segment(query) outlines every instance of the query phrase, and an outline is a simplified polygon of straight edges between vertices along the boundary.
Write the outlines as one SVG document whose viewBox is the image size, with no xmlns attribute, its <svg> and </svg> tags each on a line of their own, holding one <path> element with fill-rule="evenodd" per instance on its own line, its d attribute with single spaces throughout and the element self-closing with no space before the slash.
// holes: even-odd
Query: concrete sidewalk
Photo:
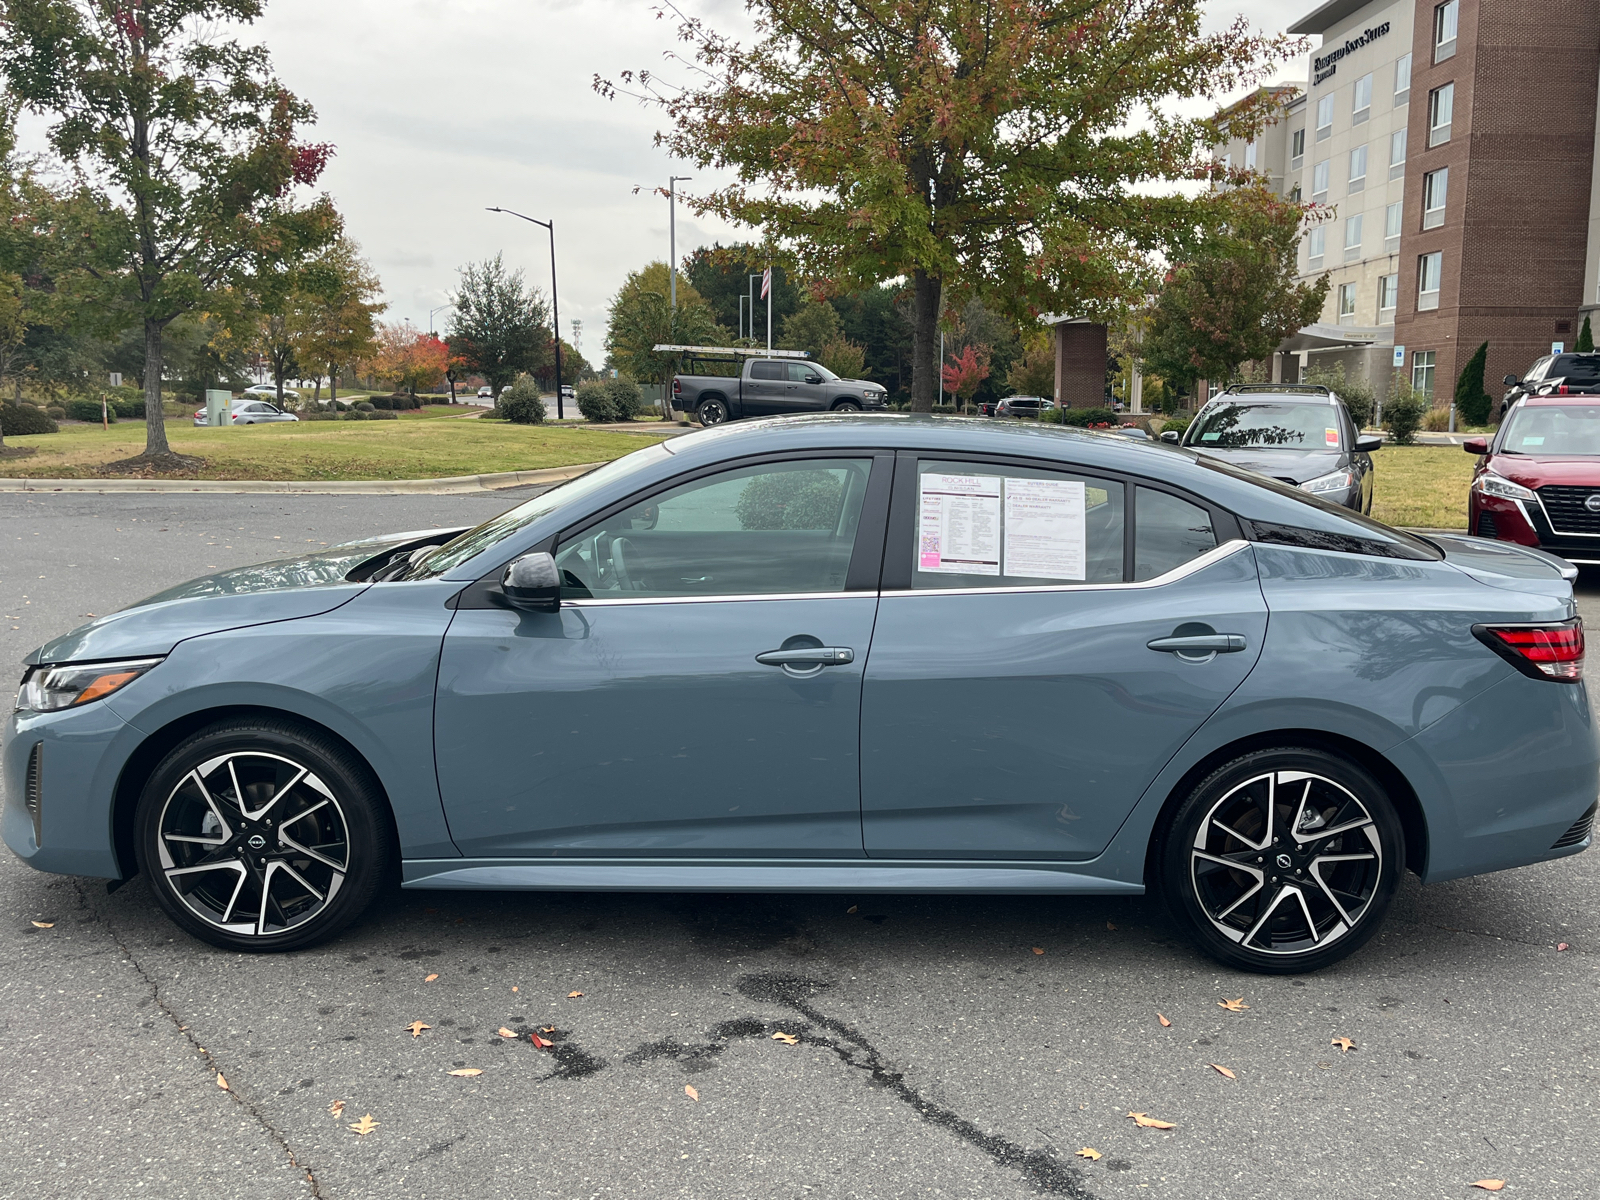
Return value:
<svg viewBox="0 0 1600 1200">
<path fill-rule="evenodd" d="M 58 479 L 0 478 L 0 492 L 165 493 L 282 494 L 460 494 L 553 484 L 577 477 L 603 464 L 596 462 L 542 470 L 508 472 L 427 479 L 359 481 L 327 481 L 217 480 L 134 478 L 106 478 Z"/>
</svg>

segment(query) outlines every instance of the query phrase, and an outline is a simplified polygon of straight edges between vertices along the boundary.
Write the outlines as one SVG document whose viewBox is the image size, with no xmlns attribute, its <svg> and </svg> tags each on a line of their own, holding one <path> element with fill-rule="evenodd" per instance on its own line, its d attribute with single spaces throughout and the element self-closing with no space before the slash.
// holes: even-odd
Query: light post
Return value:
<svg viewBox="0 0 1600 1200">
<path fill-rule="evenodd" d="M 448 302 L 429 311 L 429 331 L 431 335 L 434 331 L 434 316 L 437 312 L 454 307 L 454 302 Z"/>
<path fill-rule="evenodd" d="M 552 274 L 552 314 L 555 339 L 555 381 L 558 419 L 564 419 L 564 411 L 562 387 L 561 342 L 559 331 L 559 316 L 556 279 L 556 263 L 553 226 L 553 220 L 543 221 L 502 207 L 489 207 L 487 211 L 508 214 L 546 228 L 549 232 L 550 242 Z"/>
<path fill-rule="evenodd" d="M 670 307 L 674 314 L 676 306 L 676 263 L 675 240 L 675 183 L 681 181 L 690 181 L 693 177 L 669 176 L 669 275 Z"/>
</svg>

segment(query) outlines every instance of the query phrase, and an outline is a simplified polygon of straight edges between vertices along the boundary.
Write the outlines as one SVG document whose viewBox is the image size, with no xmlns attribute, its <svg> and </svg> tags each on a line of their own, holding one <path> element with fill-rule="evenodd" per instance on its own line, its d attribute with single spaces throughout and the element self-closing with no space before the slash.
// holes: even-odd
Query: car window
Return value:
<svg viewBox="0 0 1600 1200">
<path fill-rule="evenodd" d="M 1510 454 L 1545 455 L 1600 455 L 1600 406 L 1577 405 L 1519 404 L 1511 409 L 1500 445 L 1500 452 Z"/>
<path fill-rule="evenodd" d="M 1061 585 L 1123 581 L 1124 488 L 1121 483 L 1067 472 L 962 461 L 922 460 L 918 465 L 916 517 L 912 547 L 912 588 L 919 589 Z"/>
<path fill-rule="evenodd" d="M 764 361 L 756 361 L 751 364 L 751 378 L 759 380 L 782 380 L 787 379 L 786 364 L 780 362 Z"/>
<path fill-rule="evenodd" d="M 799 383 L 807 383 L 814 377 L 820 378 L 820 373 L 814 365 L 805 363 L 787 363 L 788 381 Z"/>
<path fill-rule="evenodd" d="M 1563 378 L 1568 382 L 1588 385 L 1600 383 L 1600 355 L 1582 355 L 1572 354 L 1557 357 L 1547 372 L 1549 378 Z"/>
<path fill-rule="evenodd" d="M 1135 579 L 1141 581 L 1156 578 L 1213 549 L 1218 543 L 1209 513 L 1203 508 L 1162 491 L 1142 486 L 1136 488 L 1135 531 Z"/>
<path fill-rule="evenodd" d="M 627 598 L 794 594 L 842 591 L 844 587 L 871 468 L 871 459 L 807 459 L 735 469 L 682 484 L 639 502 L 562 542 L 555 555 L 566 598 Z"/>
<path fill-rule="evenodd" d="M 1543 379 L 1547 369 L 1553 361 L 1551 357 L 1547 356 L 1536 361 L 1523 378 L 1524 382 L 1535 382 Z"/>
</svg>

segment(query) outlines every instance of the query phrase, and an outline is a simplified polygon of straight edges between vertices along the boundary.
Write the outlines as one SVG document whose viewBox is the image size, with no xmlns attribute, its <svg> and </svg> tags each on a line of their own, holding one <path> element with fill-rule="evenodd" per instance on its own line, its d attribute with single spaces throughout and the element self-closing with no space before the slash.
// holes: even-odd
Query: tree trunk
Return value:
<svg viewBox="0 0 1600 1200">
<path fill-rule="evenodd" d="M 337 385 L 339 364 L 330 362 L 329 367 L 330 405 L 337 401 Z"/>
<path fill-rule="evenodd" d="M 147 428 L 146 457 L 164 456 L 172 453 L 166 437 L 161 389 L 164 322 L 145 318 L 145 356 L 144 379 L 145 407 Z"/>
<path fill-rule="evenodd" d="M 938 362 L 938 326 L 943 282 L 919 269 L 913 272 L 914 304 L 914 321 L 911 412 L 932 413 L 938 389 L 939 372 L 942 364 Z"/>
</svg>

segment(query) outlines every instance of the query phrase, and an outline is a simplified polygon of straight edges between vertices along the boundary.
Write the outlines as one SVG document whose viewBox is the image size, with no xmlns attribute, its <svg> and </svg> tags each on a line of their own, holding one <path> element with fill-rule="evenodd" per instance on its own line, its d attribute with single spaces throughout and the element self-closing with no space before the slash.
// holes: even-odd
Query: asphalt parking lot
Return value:
<svg viewBox="0 0 1600 1200">
<path fill-rule="evenodd" d="M 1482 1178 L 1504 1178 L 1506 1195 L 1579 1199 L 1600 1193 L 1593 1139 L 1600 1058 L 1600 856 L 1423 888 L 1409 879 L 1383 933 L 1353 958 L 1319 975 L 1279 980 L 1231 973 L 1190 950 L 1151 900 L 393 893 L 335 943 L 290 956 L 234 956 L 190 941 L 165 922 L 139 879 L 109 896 L 102 881 L 44 876 L 0 855 L 0 1121 L 5 1129 L 0 1196 L 632 1198 L 645 1197 L 1284 1197 L 1454 1197 Z M 0 661 L 8 662 L 82 620 L 199 573 L 389 530 L 480 521 L 517 496 L 368 496 L 0 495 Z M 1580 609 L 1600 621 L 1600 577 L 1581 580 Z M 1176 1124 L 1170 1131 L 1136 1126 L 1132 1111 Z M 364 1136 L 349 1127 L 368 1113 L 377 1126 Z"/>
</svg>

